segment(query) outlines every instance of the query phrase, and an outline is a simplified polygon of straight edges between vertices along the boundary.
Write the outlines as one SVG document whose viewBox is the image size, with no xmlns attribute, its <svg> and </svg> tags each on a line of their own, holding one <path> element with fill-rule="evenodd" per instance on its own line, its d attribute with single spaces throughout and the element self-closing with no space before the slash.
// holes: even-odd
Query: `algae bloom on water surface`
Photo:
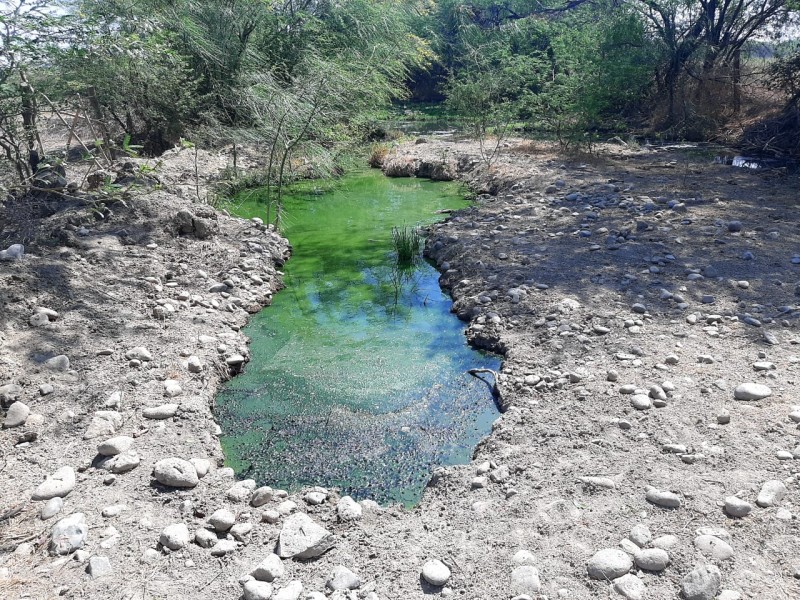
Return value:
<svg viewBox="0 0 800 600">
<path fill-rule="evenodd" d="M 421 258 L 410 268 L 399 268 L 391 231 L 408 223 L 427 224 L 440 218 L 436 211 L 465 207 L 466 203 L 456 186 L 411 179 L 389 179 L 374 171 L 348 176 L 332 192 L 320 195 L 294 194 L 285 203 L 284 232 L 295 249 L 285 268 L 285 289 L 275 296 L 273 304 L 254 318 L 245 333 L 252 339 L 251 360 L 244 374 L 229 382 L 218 398 L 216 411 L 223 430 L 223 444 L 229 465 L 240 475 L 255 479 L 261 484 L 293 489 L 309 485 L 337 486 L 344 493 L 381 502 L 417 502 L 434 466 L 468 462 L 479 439 L 488 433 L 497 412 L 488 387 L 465 372 L 474 367 L 498 368 L 499 358 L 474 351 L 466 345 L 462 325 L 450 312 L 451 302 L 438 286 L 438 272 Z M 237 209 L 242 216 L 264 216 L 264 209 L 255 198 Z"/>
</svg>

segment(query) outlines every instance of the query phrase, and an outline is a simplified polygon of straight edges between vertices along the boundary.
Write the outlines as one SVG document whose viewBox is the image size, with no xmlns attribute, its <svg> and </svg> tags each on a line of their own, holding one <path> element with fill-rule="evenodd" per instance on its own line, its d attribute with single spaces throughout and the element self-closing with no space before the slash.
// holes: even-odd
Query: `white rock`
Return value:
<svg viewBox="0 0 800 600">
<path fill-rule="evenodd" d="M 534 595 L 538 594 L 541 588 L 541 584 L 538 569 L 530 565 L 522 565 L 517 567 L 512 571 L 511 578 L 511 592 L 518 594 L 527 594 Z"/>
<path fill-rule="evenodd" d="M 733 548 L 725 541 L 712 535 L 701 535 L 694 539 L 694 544 L 699 551 L 715 561 L 723 561 L 732 558 L 735 554 Z"/>
<path fill-rule="evenodd" d="M 471 485 L 471 489 L 482 489 L 488 487 L 489 483 L 488 477 L 484 476 L 477 476 L 472 479 Z"/>
<path fill-rule="evenodd" d="M 279 522 L 281 517 L 280 513 L 275 510 L 267 510 L 262 514 L 261 521 L 271 524 L 275 524 Z"/>
<path fill-rule="evenodd" d="M 157 481 L 162 484 L 167 486 L 185 488 L 192 488 L 196 486 L 199 481 L 196 470 L 190 462 L 177 458 L 168 458 L 160 461 L 155 465 L 153 473 Z"/>
<path fill-rule="evenodd" d="M 349 569 L 340 565 L 333 568 L 333 572 L 326 582 L 326 588 L 333 591 L 342 590 L 354 590 L 361 587 L 361 581 L 359 577 Z"/>
<path fill-rule="evenodd" d="M 32 500 L 47 500 L 57 497 L 65 497 L 73 490 L 76 484 L 76 478 L 74 470 L 70 466 L 66 466 L 59 469 L 38 486 L 32 496 Z"/>
<path fill-rule="evenodd" d="M 285 568 L 279 556 L 275 554 L 271 554 L 255 567 L 250 573 L 256 580 L 270 582 L 281 577 L 285 574 Z"/>
<path fill-rule="evenodd" d="M 713 536 L 715 537 L 728 542 L 732 540 L 730 533 L 725 529 L 721 527 L 705 526 L 707 527 L 701 527 L 696 530 L 696 536 L 707 535 Z"/>
<path fill-rule="evenodd" d="M 292 581 L 274 595 L 272 600 L 298 600 L 303 592 L 303 587 L 302 582 L 295 580 Z"/>
<path fill-rule="evenodd" d="M 313 491 L 305 494 L 304 499 L 306 503 L 313 506 L 317 506 L 323 504 L 327 499 L 327 494 L 322 492 Z"/>
<path fill-rule="evenodd" d="M 652 539 L 652 535 L 648 527 L 642 523 L 633 527 L 628 537 L 632 541 L 639 547 L 643 548 L 649 544 Z"/>
<path fill-rule="evenodd" d="M 54 497 L 47 501 L 45 505 L 41 508 L 40 517 L 43 520 L 47 520 L 55 516 L 62 510 L 64 502 L 61 497 Z"/>
<path fill-rule="evenodd" d="M 361 519 L 363 510 L 361 506 L 350 496 L 346 496 L 341 498 L 337 504 L 337 515 L 341 521 L 352 521 Z"/>
<path fill-rule="evenodd" d="M 774 506 L 780 503 L 786 495 L 787 491 L 786 486 L 780 480 L 769 480 L 764 483 L 756 501 L 757 505 L 763 508 Z"/>
<path fill-rule="evenodd" d="M 653 404 L 649 396 L 642 394 L 634 394 L 631 399 L 631 406 L 637 410 L 647 410 L 652 408 Z"/>
<path fill-rule="evenodd" d="M 128 351 L 125 355 L 126 359 L 131 360 L 138 360 L 143 362 L 147 362 L 152 361 L 152 355 L 146 348 L 142 347 L 137 347 Z"/>
<path fill-rule="evenodd" d="M 319 556 L 334 546 L 335 542 L 332 534 L 314 521 L 311 517 L 303 513 L 296 513 L 285 520 L 279 537 L 278 554 L 281 558 L 311 558 Z"/>
<path fill-rule="evenodd" d="M 236 516 L 230 510 L 224 509 L 217 509 L 208 519 L 208 523 L 218 532 L 224 532 L 229 530 L 236 522 Z"/>
<path fill-rule="evenodd" d="M 144 418 L 154 420 L 165 420 L 174 417 L 177 413 L 179 408 L 178 404 L 170 403 L 152 407 L 145 407 L 142 412 Z"/>
<path fill-rule="evenodd" d="M 44 362 L 44 366 L 50 370 L 63 372 L 69 370 L 70 366 L 69 358 L 65 355 L 59 355 L 48 359 Z"/>
<path fill-rule="evenodd" d="M 87 571 L 92 578 L 94 579 L 112 574 L 113 570 L 108 557 L 94 556 L 89 559 L 89 565 Z"/>
<path fill-rule="evenodd" d="M 3 425 L 4 428 L 12 428 L 24 425 L 30 414 L 30 408 L 24 403 L 17 401 L 12 404 L 8 409 Z"/>
<path fill-rule="evenodd" d="M 169 379 L 164 382 L 164 396 L 171 398 L 177 397 L 183 393 L 182 387 L 178 381 Z"/>
<path fill-rule="evenodd" d="M 752 505 L 746 501 L 734 496 L 725 497 L 724 504 L 724 510 L 727 515 L 731 517 L 739 518 L 747 516 L 752 510 Z"/>
<path fill-rule="evenodd" d="M 147 548 L 144 552 L 141 558 L 141 562 L 151 564 L 157 562 L 161 555 L 156 549 L 152 548 Z"/>
<path fill-rule="evenodd" d="M 123 421 L 122 415 L 116 411 L 96 411 L 83 439 L 88 440 L 103 437 L 109 437 L 114 435 L 118 429 L 122 427 Z"/>
<path fill-rule="evenodd" d="M 12 244 L 6 249 L 0 251 L 0 261 L 11 261 L 21 259 L 24 255 L 24 245 L 20 244 Z"/>
<path fill-rule="evenodd" d="M 230 528 L 229 532 L 231 536 L 238 541 L 245 542 L 247 538 L 252 531 L 253 527 L 253 523 L 237 523 Z"/>
<path fill-rule="evenodd" d="M 599 551 L 587 562 L 587 571 L 589 576 L 594 579 L 605 580 L 613 580 L 629 572 L 633 565 L 633 562 L 630 556 L 622 550 L 612 548 L 608 548 Z"/>
<path fill-rule="evenodd" d="M 249 501 L 256 486 L 256 482 L 251 479 L 238 481 L 237 483 L 226 491 L 226 498 L 232 502 L 243 503 Z"/>
<path fill-rule="evenodd" d="M 187 525 L 180 523 L 168 526 L 163 530 L 159 538 L 159 542 L 165 547 L 171 550 L 179 550 L 188 545 L 191 539 L 191 535 Z"/>
<path fill-rule="evenodd" d="M 664 508 L 679 508 L 682 503 L 680 496 L 672 492 L 650 488 L 646 493 L 646 500 L 651 503 Z"/>
<path fill-rule="evenodd" d="M 129 436 L 119 436 L 109 439 L 97 446 L 97 453 L 103 456 L 115 456 L 124 452 L 130 449 L 134 443 L 134 439 Z"/>
<path fill-rule="evenodd" d="M 194 542 L 199 546 L 203 548 L 210 548 L 214 546 L 218 541 L 216 534 L 208 529 L 200 528 L 195 533 Z"/>
<path fill-rule="evenodd" d="M 642 600 L 645 592 L 645 585 L 636 575 L 630 574 L 626 574 L 614 580 L 613 585 L 613 590 L 628 600 Z"/>
<path fill-rule="evenodd" d="M 505 483 L 510 477 L 510 468 L 506 465 L 502 465 L 492 471 L 489 475 L 490 480 L 495 483 Z"/>
<path fill-rule="evenodd" d="M 273 489 L 268 486 L 264 486 L 255 490 L 252 495 L 250 500 L 250 504 L 254 507 L 259 507 L 273 500 Z"/>
<path fill-rule="evenodd" d="M 680 544 L 679 538 L 673 535 L 664 535 L 657 538 L 652 541 L 652 545 L 653 547 L 662 549 L 667 551 L 674 548 Z"/>
<path fill-rule="evenodd" d="M 226 358 L 226 365 L 235 367 L 243 364 L 246 360 L 243 355 L 238 354 L 234 354 Z"/>
<path fill-rule="evenodd" d="M 202 478 L 206 476 L 210 470 L 211 466 L 211 462 L 207 459 L 197 458 L 191 458 L 189 461 L 194 467 L 196 471 L 198 478 Z"/>
<path fill-rule="evenodd" d="M 580 477 L 579 481 L 586 486 L 595 488 L 610 489 L 616 489 L 616 483 L 612 479 L 605 477 L 586 476 L 584 477 Z"/>
<path fill-rule="evenodd" d="M 681 589 L 684 600 L 713 600 L 717 595 L 719 591 L 721 583 L 721 572 L 715 565 L 699 565 L 681 579 Z"/>
<path fill-rule="evenodd" d="M 51 538 L 50 551 L 55 554 L 62 555 L 67 555 L 82 547 L 88 534 L 88 527 L 83 513 L 75 513 L 58 521 L 54 526 L 51 533 Z"/>
<path fill-rule="evenodd" d="M 218 541 L 211 549 L 210 552 L 212 556 L 224 556 L 231 553 L 235 552 L 238 547 L 238 543 L 232 540 L 223 539 Z"/>
<path fill-rule="evenodd" d="M 104 518 L 112 518 L 120 515 L 122 512 L 127 510 L 127 506 L 123 504 L 117 504 L 115 505 L 111 505 L 103 508 L 101 513 Z"/>
<path fill-rule="evenodd" d="M 100 465 L 100 467 L 114 474 L 123 474 L 128 472 L 139 466 L 141 460 L 139 456 L 135 451 L 129 450 L 103 461 Z"/>
<path fill-rule="evenodd" d="M 634 561 L 637 567 L 644 570 L 658 572 L 663 571 L 668 565 L 670 561 L 669 555 L 665 550 L 658 548 L 640 549 L 634 556 Z"/>
<path fill-rule="evenodd" d="M 772 392 L 770 388 L 763 384 L 751 383 L 743 383 L 736 388 L 734 394 L 735 399 L 745 401 L 757 401 L 771 396 Z"/>
<path fill-rule="evenodd" d="M 262 581 L 251 580 L 246 582 L 243 587 L 243 592 L 244 600 L 268 600 L 271 598 L 273 590 L 270 584 Z"/>
<path fill-rule="evenodd" d="M 632 556 L 636 554 L 640 549 L 634 542 L 624 537 L 619 544 L 620 548 Z"/>
<path fill-rule="evenodd" d="M 422 576 L 430 585 L 438 587 L 445 586 L 451 575 L 451 571 L 443 562 L 437 559 L 427 561 L 423 566 L 422 571 Z"/>
<path fill-rule="evenodd" d="M 28 322 L 31 327 L 42 327 L 47 325 L 50 323 L 50 319 L 45 314 L 41 313 L 36 313 L 29 318 Z"/>
<path fill-rule="evenodd" d="M 190 373 L 199 373 L 203 371 L 203 365 L 199 357 L 195 356 L 190 356 L 187 362 L 187 367 Z"/>
</svg>

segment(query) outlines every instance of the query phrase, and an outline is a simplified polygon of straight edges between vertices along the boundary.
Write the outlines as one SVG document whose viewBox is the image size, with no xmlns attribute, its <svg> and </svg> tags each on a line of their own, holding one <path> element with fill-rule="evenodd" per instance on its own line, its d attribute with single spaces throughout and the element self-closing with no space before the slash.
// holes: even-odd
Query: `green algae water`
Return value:
<svg viewBox="0 0 800 600">
<path fill-rule="evenodd" d="M 438 286 L 438 272 L 420 257 L 413 267 L 399 269 L 392 245 L 391 227 L 431 223 L 441 218 L 437 211 L 460 208 L 467 204 L 455 185 L 412 179 L 390 179 L 373 170 L 348 176 L 333 191 L 321 194 L 294 194 L 285 200 L 284 233 L 295 249 L 285 268 L 285 289 L 275 296 L 273 304 L 254 317 L 245 332 L 252 339 L 250 360 L 244 373 L 230 381 L 218 396 L 216 412 L 223 431 L 222 441 L 227 460 L 239 476 L 256 479 L 260 485 L 294 489 L 309 485 L 336 487 L 356 498 L 412 505 L 418 501 L 434 466 L 468 462 L 479 439 L 488 433 L 498 413 L 487 385 L 465 373 L 469 368 L 499 368 L 499 359 L 467 347 L 461 322 L 449 312 L 451 302 Z M 265 208 L 254 194 L 235 210 L 241 217 L 265 216 Z"/>
</svg>

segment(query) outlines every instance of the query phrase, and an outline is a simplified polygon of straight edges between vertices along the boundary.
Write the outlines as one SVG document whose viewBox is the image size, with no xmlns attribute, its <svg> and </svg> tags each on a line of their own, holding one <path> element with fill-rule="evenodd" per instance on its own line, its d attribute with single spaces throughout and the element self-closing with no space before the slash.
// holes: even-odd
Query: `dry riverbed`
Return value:
<svg viewBox="0 0 800 600">
<path fill-rule="evenodd" d="M 165 156 L 159 186 L 131 188 L 130 195 L 105 207 L 65 198 L 5 202 L 0 235 L 4 248 L 24 242 L 25 255 L 0 262 L 0 420 L 0 598 L 142 598 L 403 599 L 442 596 L 468 599 L 521 598 L 792 598 L 800 596 L 800 541 L 797 527 L 800 400 L 794 397 L 800 361 L 796 303 L 800 252 L 796 212 L 798 176 L 735 169 L 676 152 L 607 147 L 598 156 L 564 159 L 542 145 L 511 141 L 491 169 L 480 162 L 475 144 L 434 141 L 397 147 L 384 166 L 391 174 L 461 178 L 482 194 L 475 206 L 432 228 L 427 245 L 475 345 L 505 353 L 500 388 L 508 410 L 477 450 L 473 464 L 438 470 L 420 506 L 412 510 L 341 499 L 335 491 L 318 489 L 288 495 L 261 482 L 238 482 L 224 465 L 212 412 L 215 389 L 249 357 L 240 327 L 281 288 L 280 267 L 290 252 L 285 240 L 263 225 L 229 217 L 192 201 L 197 192 L 191 151 Z M 201 163 L 209 178 L 225 166 L 227 157 L 202 154 Z"/>
</svg>

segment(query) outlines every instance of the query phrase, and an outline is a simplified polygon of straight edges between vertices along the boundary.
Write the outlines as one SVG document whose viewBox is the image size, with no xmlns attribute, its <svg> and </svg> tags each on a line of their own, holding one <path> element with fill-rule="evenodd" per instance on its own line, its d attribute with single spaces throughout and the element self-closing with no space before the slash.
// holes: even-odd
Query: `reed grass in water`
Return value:
<svg viewBox="0 0 800 600">
<path fill-rule="evenodd" d="M 392 230 L 392 240 L 397 256 L 397 262 L 399 266 L 409 266 L 413 264 L 420 253 L 422 238 L 417 228 L 413 227 L 403 226 L 402 228 L 394 227 Z"/>
</svg>

